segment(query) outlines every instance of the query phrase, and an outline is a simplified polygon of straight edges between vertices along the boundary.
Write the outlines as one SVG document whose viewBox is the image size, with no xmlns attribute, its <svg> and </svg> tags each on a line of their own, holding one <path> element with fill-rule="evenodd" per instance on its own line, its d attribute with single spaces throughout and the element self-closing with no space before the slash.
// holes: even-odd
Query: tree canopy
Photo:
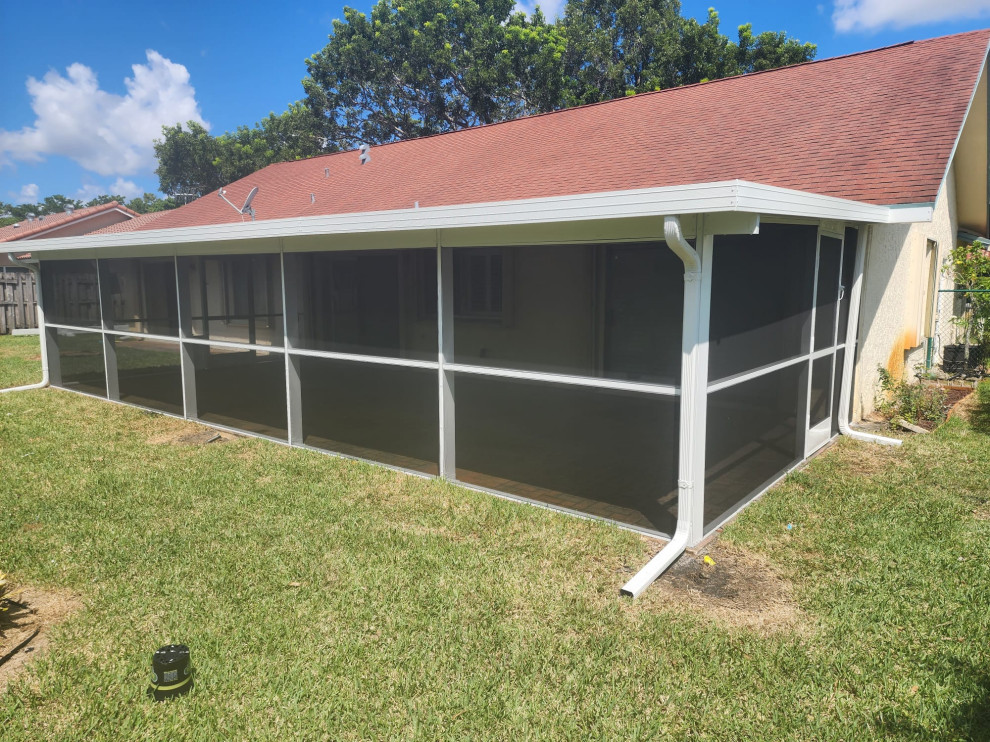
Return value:
<svg viewBox="0 0 990 742">
<path fill-rule="evenodd" d="M 721 33 L 718 13 L 711 8 L 704 22 L 682 16 L 680 0 L 568 0 L 561 18 L 550 23 L 537 7 L 531 15 L 518 11 L 514 0 L 378 0 L 369 14 L 345 7 L 343 19 L 334 20 L 327 45 L 305 60 L 304 99 L 252 126 L 214 136 L 196 122 L 166 126 L 155 147 L 161 191 L 178 203 L 221 187 L 272 163 L 355 147 L 360 143 L 376 144 L 445 132 L 573 106 L 803 62 L 815 58 L 816 45 L 795 40 L 782 31 L 754 32 L 750 23 L 738 27 L 736 41 Z"/>
<path fill-rule="evenodd" d="M 378 0 L 369 16 L 347 7 L 343 20 L 335 20 L 329 43 L 306 61 L 309 76 L 303 80 L 306 100 L 329 150 L 354 147 L 358 142 L 379 143 L 449 131 L 515 117 L 812 60 L 817 49 L 773 30 L 754 35 L 751 24 L 739 26 L 737 42 L 720 33 L 718 14 L 712 8 L 704 24 L 682 16 L 679 0 L 568 0 L 562 19 L 549 24 L 538 9 L 530 16 L 515 10 L 513 0 Z"/>
<path fill-rule="evenodd" d="M 154 146 L 158 167 L 155 171 L 159 178 L 161 192 L 180 200 L 201 196 L 272 163 L 320 154 L 323 144 L 308 107 L 295 102 L 282 114 L 271 114 L 254 127 L 240 126 L 235 131 L 213 136 L 200 124 L 194 121 L 163 127 L 163 139 L 155 141 Z"/>
<path fill-rule="evenodd" d="M 64 212 L 69 207 L 76 209 L 101 205 L 116 202 L 127 207 L 136 212 L 141 214 L 175 208 L 182 204 L 172 199 L 162 199 L 152 193 L 146 193 L 141 196 L 129 200 L 120 195 L 102 194 L 86 202 L 59 194 L 48 196 L 40 202 L 32 204 L 8 204 L 0 201 L 0 227 L 26 220 L 30 214 L 40 217 Z"/>
</svg>

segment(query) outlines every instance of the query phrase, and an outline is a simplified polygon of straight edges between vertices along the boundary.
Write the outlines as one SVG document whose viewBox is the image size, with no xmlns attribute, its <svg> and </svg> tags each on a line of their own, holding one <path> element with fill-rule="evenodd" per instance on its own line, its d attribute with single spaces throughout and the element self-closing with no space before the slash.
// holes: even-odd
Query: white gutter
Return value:
<svg viewBox="0 0 990 742">
<path fill-rule="evenodd" d="M 673 537 L 655 557 L 622 587 L 621 594 L 636 598 L 685 552 L 695 535 L 692 530 L 695 503 L 693 473 L 697 441 L 695 400 L 699 384 L 697 364 L 701 305 L 701 260 L 695 249 L 685 241 L 679 219 L 673 216 L 665 216 L 664 229 L 667 245 L 685 263 L 684 284 L 680 410 L 678 502 L 677 526 Z"/>
<path fill-rule="evenodd" d="M 876 435 L 853 430 L 850 426 L 849 409 L 855 362 L 855 353 L 859 320 L 865 258 L 868 242 L 868 235 L 872 227 L 865 227 L 860 230 L 856 254 L 853 285 L 851 289 L 845 346 L 845 351 L 839 402 L 838 421 L 841 434 L 857 440 L 892 446 L 902 446 L 902 440 Z"/>
<path fill-rule="evenodd" d="M 877 205 L 739 180 L 719 182 L 468 204 L 301 217 L 65 237 L 40 238 L 32 242 L 32 251 L 96 250 L 116 247 L 128 249 L 131 256 L 139 253 L 132 248 L 220 242 L 298 237 L 312 235 L 353 234 L 520 225 L 655 216 L 737 212 L 869 223 L 901 223 L 931 221 L 933 210 L 931 203 L 904 207 Z"/>
<path fill-rule="evenodd" d="M 8 253 L 8 258 L 14 266 L 25 268 L 33 272 L 35 276 L 37 303 L 37 322 L 39 330 L 43 377 L 41 382 L 33 384 L 4 389 L 0 389 L 0 394 L 14 392 L 32 390 L 47 387 L 50 382 L 48 357 L 45 330 L 44 313 L 41 298 L 40 266 L 36 263 L 28 263 L 20 260 L 12 253 Z"/>
</svg>

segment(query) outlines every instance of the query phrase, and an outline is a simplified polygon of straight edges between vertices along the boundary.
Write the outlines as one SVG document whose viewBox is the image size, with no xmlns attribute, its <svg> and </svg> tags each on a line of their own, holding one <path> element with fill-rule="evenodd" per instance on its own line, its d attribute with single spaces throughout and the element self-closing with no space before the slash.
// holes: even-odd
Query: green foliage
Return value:
<svg viewBox="0 0 990 742">
<path fill-rule="evenodd" d="M 272 113 L 253 127 L 241 126 L 234 130 L 215 137 L 195 121 L 163 127 L 163 139 L 155 140 L 154 147 L 159 166 L 155 171 L 159 178 L 161 192 L 173 198 L 178 205 L 252 173 L 271 163 L 311 156 L 320 152 L 320 139 L 310 111 L 300 103 L 294 103 L 280 115 Z"/>
<path fill-rule="evenodd" d="M 36 216 L 44 216 L 64 212 L 69 205 L 76 209 L 103 205 L 115 202 L 126 206 L 137 213 L 142 214 L 176 208 L 186 202 L 181 199 L 167 198 L 163 199 L 152 193 L 147 193 L 128 201 L 123 195 L 102 194 L 84 203 L 59 194 L 46 197 L 41 203 L 13 205 L 0 202 L 0 215 L 10 214 L 7 216 L 0 216 L 0 227 L 23 221 L 32 213 Z"/>
<path fill-rule="evenodd" d="M 968 244 L 960 244 L 951 251 L 949 260 L 944 270 L 954 281 L 956 288 L 970 291 L 966 296 L 969 307 L 965 313 L 953 320 L 955 324 L 968 332 L 971 344 L 990 343 L 990 248 L 979 242 Z"/>
<path fill-rule="evenodd" d="M 449 131 L 524 115 L 811 60 L 817 51 L 813 44 L 801 44 L 781 32 L 753 33 L 750 23 L 740 27 L 738 44 L 720 33 L 718 14 L 712 9 L 705 24 L 681 16 L 679 0 L 569 0 L 562 20 L 549 24 L 538 9 L 530 17 L 516 10 L 510 0 L 379 0 L 369 16 L 346 7 L 344 20 L 335 20 L 329 45 L 306 61 L 309 76 L 303 81 L 306 98 L 330 150 L 348 148 L 360 142 L 378 143 Z"/>
<path fill-rule="evenodd" d="M 307 104 L 318 122 L 329 150 L 350 148 L 361 142 L 378 143 L 450 131 L 560 107 L 563 82 L 563 41 L 560 28 L 547 22 L 538 10 L 531 18 L 514 10 L 514 0 L 378 0 L 369 16 L 352 8 L 344 8 L 344 20 L 334 20 L 329 44 L 306 61 L 308 76 L 303 81 Z"/>
<path fill-rule="evenodd" d="M 888 418 L 902 418 L 913 423 L 928 422 L 939 423 L 945 420 L 947 395 L 946 391 L 940 386 L 916 382 L 912 383 L 895 377 L 885 368 L 879 367 L 881 394 L 877 401 L 877 411 Z"/>
<path fill-rule="evenodd" d="M 78 200 L 69 198 L 60 194 L 45 197 L 41 202 L 30 204 L 7 204 L 0 201 L 0 215 L 10 215 L 6 218 L 8 223 L 12 223 L 25 220 L 30 213 L 40 217 L 64 212 L 67 207 L 82 208 L 84 204 Z"/>
</svg>

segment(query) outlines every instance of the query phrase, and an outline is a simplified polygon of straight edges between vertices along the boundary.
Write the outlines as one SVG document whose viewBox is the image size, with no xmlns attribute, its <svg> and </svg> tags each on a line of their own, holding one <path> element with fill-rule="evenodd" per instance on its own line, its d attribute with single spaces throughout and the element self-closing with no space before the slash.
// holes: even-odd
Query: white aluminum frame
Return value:
<svg viewBox="0 0 990 742">
<path fill-rule="evenodd" d="M 656 536 L 667 536 L 661 532 L 547 503 L 511 493 L 501 492 L 459 480 L 456 475 L 455 396 L 455 375 L 459 373 L 525 380 L 539 383 L 627 391 L 645 395 L 678 396 L 680 387 L 586 376 L 538 372 L 448 362 L 453 357 L 453 253 L 454 247 L 444 247 L 439 230 L 435 234 L 438 279 L 437 302 L 438 357 L 436 361 L 306 349 L 295 346 L 294 294 L 287 290 L 285 251 L 281 246 L 278 252 L 281 275 L 283 330 L 283 346 L 192 337 L 189 288 L 182 275 L 177 253 L 172 255 L 175 273 L 179 330 L 176 336 L 111 328 L 103 310 L 108 300 L 102 293 L 101 271 L 103 258 L 95 257 L 97 276 L 100 318 L 97 326 L 89 327 L 49 322 L 42 328 L 100 335 L 103 341 L 104 365 L 108 393 L 106 397 L 61 386 L 65 390 L 174 417 L 179 415 L 143 405 L 120 401 L 118 392 L 112 395 L 111 377 L 117 379 L 116 366 L 110 362 L 112 337 L 129 337 L 175 344 L 180 353 L 183 394 L 183 418 L 238 435 L 257 437 L 346 459 L 368 462 L 423 477 L 433 476 L 421 471 L 308 445 L 304 442 L 302 430 L 303 411 L 298 373 L 298 358 L 312 357 L 383 366 L 395 366 L 437 371 L 439 398 L 439 476 L 473 490 L 496 494 L 503 498 L 613 523 L 629 530 Z M 204 420 L 198 416 L 194 365 L 189 351 L 194 346 L 201 346 L 282 354 L 285 360 L 287 419 L 287 440 Z M 658 235 L 654 241 L 661 242 L 664 236 Z"/>
<path fill-rule="evenodd" d="M 474 490 L 493 493 L 500 497 L 613 523 L 631 531 L 666 536 L 655 531 L 459 481 L 456 476 L 455 395 L 455 374 L 461 373 L 526 380 L 544 384 L 559 384 L 627 391 L 645 395 L 680 396 L 680 386 L 654 384 L 592 377 L 453 363 L 453 246 L 444 246 L 439 228 L 433 237 L 437 258 L 437 315 L 438 353 L 436 361 L 312 350 L 294 347 L 294 298 L 287 288 L 285 250 L 280 238 L 277 252 L 280 257 L 283 322 L 283 347 L 191 337 L 190 296 L 179 269 L 178 252 L 173 253 L 180 329 L 177 337 L 107 328 L 104 318 L 104 296 L 100 295 L 100 326 L 86 327 L 46 322 L 42 336 L 48 342 L 47 328 L 102 334 L 104 343 L 109 400 L 178 417 L 173 414 L 111 398 L 106 346 L 108 336 L 144 338 L 176 343 L 180 350 L 183 385 L 183 417 L 218 429 L 316 451 L 341 458 L 365 461 L 418 476 L 431 476 L 420 471 L 306 445 L 303 440 L 298 360 L 303 357 L 316 357 L 365 364 L 406 367 L 437 371 L 439 416 L 439 476 Z M 287 440 L 204 421 L 197 414 L 195 372 L 189 350 L 196 345 L 284 354 L 285 362 L 288 433 Z M 704 506 L 705 449 L 708 395 L 724 389 L 799 363 L 809 363 L 809 385 L 811 360 L 829 354 L 833 354 L 846 346 L 833 336 L 833 347 L 817 350 L 741 374 L 700 384 L 694 404 L 695 435 L 702 444 L 695 447 L 688 467 L 692 474 L 695 503 L 691 540 L 693 544 L 737 513 L 765 490 L 752 494 L 731 511 L 723 514 L 705 530 Z M 700 307 L 696 364 L 700 375 L 707 379 L 714 234 L 705 230 L 706 218 L 699 214 L 695 232 L 701 258 Z M 745 218 L 735 217 L 742 233 L 757 233 L 759 220 L 751 223 Z M 815 293 L 817 290 L 819 244 L 816 248 Z M 818 310 L 813 306 L 810 348 L 814 337 L 814 312 Z M 839 225 L 839 240 L 843 240 L 843 225 Z M 98 278 L 102 258 L 96 258 Z"/>
</svg>

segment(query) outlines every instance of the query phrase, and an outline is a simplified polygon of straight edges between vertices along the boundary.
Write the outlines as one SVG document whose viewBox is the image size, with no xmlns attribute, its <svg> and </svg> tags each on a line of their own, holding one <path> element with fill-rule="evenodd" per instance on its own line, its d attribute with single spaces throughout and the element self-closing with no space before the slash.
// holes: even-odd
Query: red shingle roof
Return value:
<svg viewBox="0 0 990 742">
<path fill-rule="evenodd" d="M 271 165 L 227 187 L 227 197 L 239 206 L 253 186 L 261 188 L 254 202 L 258 220 L 411 208 L 511 200 L 724 181 L 738 179 L 884 205 L 934 202 L 987 53 L 990 30 L 981 30 L 560 111 L 452 133 L 373 147 L 366 165 L 354 151 Z M 242 217 L 214 193 L 155 219 L 119 225 L 113 232 L 241 222 Z"/>
<path fill-rule="evenodd" d="M 103 234 L 134 231 L 142 229 L 149 229 L 148 225 L 156 221 L 161 217 L 168 212 L 163 211 L 161 212 L 152 212 L 135 216 L 133 219 L 113 224 L 94 231 L 88 234 Z"/>
<path fill-rule="evenodd" d="M 97 214 L 115 209 L 136 218 L 137 213 L 115 201 L 106 204 L 78 209 L 68 212 L 46 215 L 32 222 L 23 220 L 14 225 L 0 227 L 0 242 L 10 242 L 41 234 L 52 229 L 93 216 Z"/>
</svg>

